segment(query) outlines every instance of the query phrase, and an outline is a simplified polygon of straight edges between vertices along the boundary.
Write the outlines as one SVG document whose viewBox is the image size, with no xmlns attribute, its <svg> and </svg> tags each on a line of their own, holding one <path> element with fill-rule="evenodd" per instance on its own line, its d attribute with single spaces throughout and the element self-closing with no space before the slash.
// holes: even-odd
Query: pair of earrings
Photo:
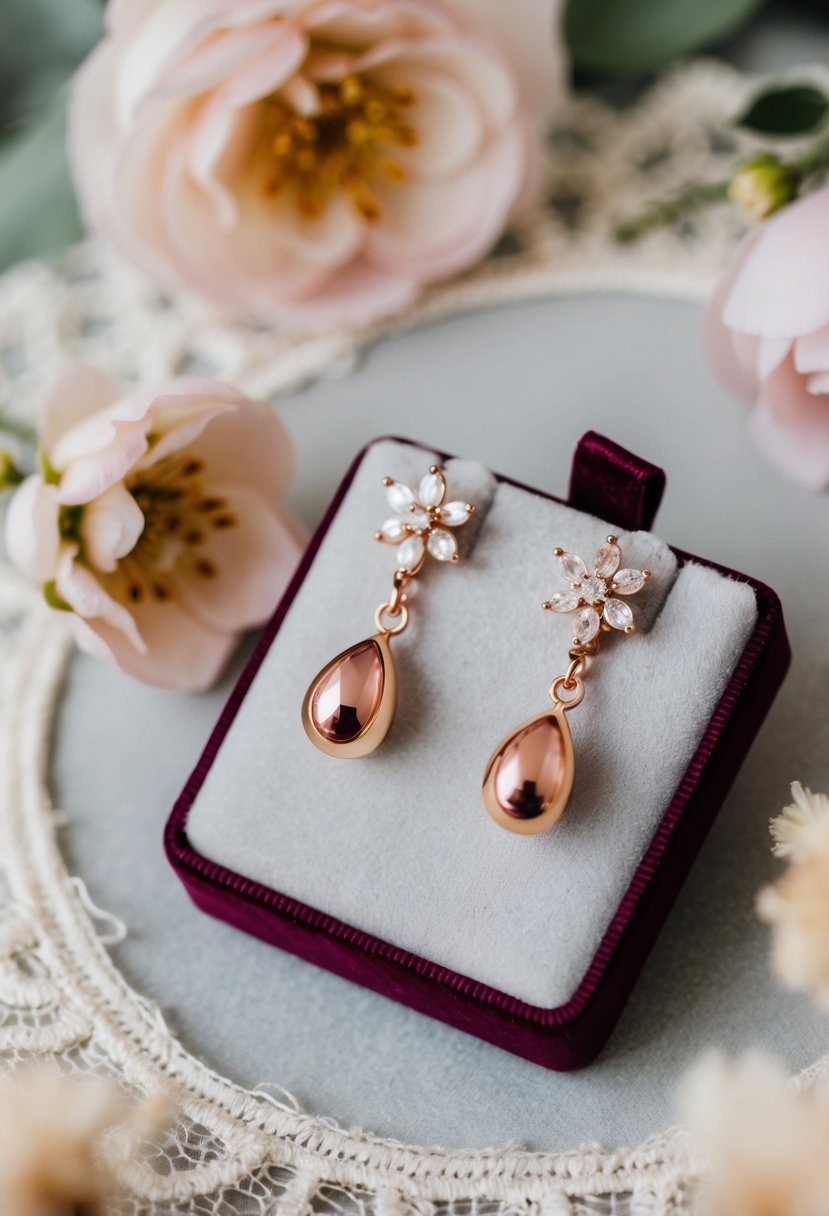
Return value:
<svg viewBox="0 0 829 1216">
<path fill-rule="evenodd" d="M 622 555 L 616 536 L 608 536 L 596 553 L 591 572 L 582 559 L 557 547 L 554 551 L 569 587 L 556 593 L 541 607 L 555 613 L 577 613 L 567 672 L 553 679 L 548 692 L 554 705 L 526 721 L 502 741 L 491 756 L 485 770 L 481 795 L 491 819 L 510 832 L 529 835 L 546 831 L 558 821 L 569 800 L 575 773 L 573 742 L 565 715 L 582 701 L 588 662 L 598 653 L 601 635 L 614 630 L 632 634 L 636 628 L 627 598 L 644 588 L 650 572 L 621 567 Z M 432 465 L 416 491 L 390 478 L 382 479 L 393 515 L 375 535 L 377 540 L 399 546 L 391 596 L 375 612 L 376 634 L 338 654 L 318 674 L 307 691 L 302 708 L 303 725 L 311 741 L 325 754 L 343 758 L 362 757 L 377 749 L 390 728 L 396 708 L 397 679 L 390 647 L 391 638 L 404 631 L 409 619 L 406 590 L 431 554 L 437 561 L 456 563 L 459 559 L 457 540 L 451 530 L 467 523 L 476 508 L 462 501 L 446 501 L 447 485 L 442 469 Z"/>
</svg>

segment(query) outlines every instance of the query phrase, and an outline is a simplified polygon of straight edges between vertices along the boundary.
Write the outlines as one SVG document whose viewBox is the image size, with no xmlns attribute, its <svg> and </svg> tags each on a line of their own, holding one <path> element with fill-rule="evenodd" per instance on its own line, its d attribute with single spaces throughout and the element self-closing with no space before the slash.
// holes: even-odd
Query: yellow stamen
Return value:
<svg viewBox="0 0 829 1216">
<path fill-rule="evenodd" d="M 391 85 L 353 74 L 337 82 L 323 82 L 317 85 L 319 105 L 314 115 L 299 115 L 278 95 L 268 99 L 264 107 L 265 152 L 270 163 L 262 181 L 265 195 L 282 195 L 290 190 L 299 213 L 310 220 L 321 216 L 334 196 L 345 192 L 355 210 L 370 223 L 382 216 L 376 189 L 384 182 L 399 183 L 406 179 L 404 166 L 388 152 L 394 148 L 410 148 L 420 143 L 417 129 L 404 119 L 402 110 L 417 103 L 415 93 L 407 84 Z"/>
</svg>

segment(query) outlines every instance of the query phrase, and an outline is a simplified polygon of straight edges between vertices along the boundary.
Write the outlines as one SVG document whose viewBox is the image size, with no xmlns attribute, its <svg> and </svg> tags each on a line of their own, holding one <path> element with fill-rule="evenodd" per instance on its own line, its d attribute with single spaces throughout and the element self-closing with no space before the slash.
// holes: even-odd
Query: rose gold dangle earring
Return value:
<svg viewBox="0 0 829 1216">
<path fill-rule="evenodd" d="M 567 672 L 555 678 L 548 691 L 554 706 L 523 723 L 496 747 L 486 767 L 482 791 L 484 804 L 492 820 L 513 833 L 531 835 L 547 831 L 555 825 L 568 804 L 574 778 L 574 756 L 572 738 L 565 715 L 580 703 L 584 694 L 583 679 L 590 660 L 598 653 L 601 635 L 616 630 L 632 634 L 635 630 L 631 608 L 621 596 L 628 597 L 642 589 L 650 577 L 650 571 L 620 567 L 622 556 L 616 536 L 610 535 L 595 554 L 592 574 L 582 559 L 559 548 L 553 551 L 570 586 L 556 593 L 541 607 L 555 613 L 578 612 Z"/>
<path fill-rule="evenodd" d="M 398 547 L 398 566 L 393 577 L 393 589 L 390 598 L 379 605 L 375 614 L 376 634 L 340 653 L 321 670 L 310 685 L 303 702 L 302 718 L 305 731 L 315 746 L 328 755 L 344 758 L 363 757 L 377 748 L 389 730 L 396 710 L 397 680 L 390 644 L 391 638 L 405 630 L 409 617 L 406 588 L 421 570 L 429 554 L 439 562 L 459 562 L 458 543 L 451 530 L 465 524 L 475 510 L 474 505 L 460 501 L 445 502 L 447 486 L 443 470 L 433 465 L 421 480 L 417 491 L 388 477 L 383 479 L 389 505 L 394 513 L 375 534 L 375 539 Z"/>
</svg>

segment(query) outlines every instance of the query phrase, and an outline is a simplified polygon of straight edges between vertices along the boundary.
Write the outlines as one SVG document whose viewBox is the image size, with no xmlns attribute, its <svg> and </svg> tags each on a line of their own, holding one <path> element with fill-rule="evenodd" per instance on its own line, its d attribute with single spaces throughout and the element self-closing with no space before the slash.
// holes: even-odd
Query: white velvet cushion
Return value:
<svg viewBox="0 0 829 1216">
<path fill-rule="evenodd" d="M 699 565 L 687 564 L 679 571 L 668 547 L 648 532 L 629 535 L 582 513 L 506 484 L 498 484 L 482 467 L 463 460 L 447 464 L 450 496 L 472 500 L 478 507 L 474 523 L 459 531 L 464 559 L 457 568 L 431 562 L 416 583 L 408 632 L 392 640 L 400 684 L 396 722 L 380 749 L 365 760 L 339 761 L 317 751 L 305 736 L 299 711 L 308 683 L 333 655 L 374 632 L 373 609 L 390 594 L 395 551 L 372 540 L 388 513 L 380 480 L 386 474 L 414 484 L 434 457 L 429 452 L 385 440 L 370 449 L 190 811 L 188 833 L 194 847 L 211 859 L 406 949 L 542 1007 L 559 1006 L 575 992 L 756 624 L 753 589 Z M 480 802 L 481 777 L 490 752 L 507 732 L 546 706 L 549 681 L 566 670 L 573 618 L 544 613 L 539 604 L 563 583 L 551 550 L 558 544 L 589 559 L 609 530 L 619 533 L 625 564 L 652 569 L 653 581 L 632 600 L 639 633 L 609 636 L 589 672 L 584 702 L 569 715 L 576 756 L 576 781 L 570 805 L 554 831 L 538 837 L 513 836 L 491 823 Z"/>
</svg>

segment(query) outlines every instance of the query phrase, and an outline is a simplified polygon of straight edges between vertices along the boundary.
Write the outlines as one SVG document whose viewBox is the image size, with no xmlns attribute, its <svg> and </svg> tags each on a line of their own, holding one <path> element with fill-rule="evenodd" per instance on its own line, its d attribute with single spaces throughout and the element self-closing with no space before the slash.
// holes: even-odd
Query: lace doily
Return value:
<svg viewBox="0 0 829 1216">
<path fill-rule="evenodd" d="M 670 1130 L 635 1149 L 606 1152 L 594 1145 L 555 1155 L 515 1151 L 448 1152 L 410 1147 L 366 1136 L 297 1110 L 289 1100 L 235 1086 L 189 1055 L 167 1028 L 161 1010 L 129 987 L 111 960 L 106 945 L 118 939 L 122 928 L 90 903 L 82 883 L 66 872 L 47 786 L 50 727 L 71 645 L 66 627 L 7 566 L 0 566 L 0 1069 L 47 1054 L 71 1070 L 109 1074 L 135 1097 L 167 1088 L 179 1112 L 176 1127 L 123 1169 L 127 1198 L 115 1205 L 122 1216 L 347 1213 L 381 1216 L 505 1216 L 519 1211 L 544 1216 L 656 1216 L 687 1211 L 698 1170 L 680 1128 Z M 703 297 L 741 234 L 735 212 L 722 206 L 631 247 L 619 248 L 610 236 L 614 222 L 639 210 L 656 194 L 677 189 L 684 181 L 718 179 L 752 144 L 726 124 L 757 85 L 716 64 L 698 64 L 667 79 L 631 111 L 618 113 L 589 98 L 567 102 L 552 133 L 547 202 L 475 273 L 432 291 L 408 314 L 367 329 L 301 339 L 226 324 L 190 297 L 166 298 L 96 241 L 72 249 L 57 265 L 22 264 L 0 279 L 0 399 L 20 421 L 30 420 L 42 389 L 69 360 L 83 358 L 126 378 L 153 380 L 193 368 L 218 375 L 260 396 L 284 392 L 324 372 L 348 370 L 361 348 L 381 334 L 482 305 L 536 296 L 592 290 L 631 290 L 680 297 Z M 829 1060 L 801 1074 L 801 1085 L 829 1075 Z"/>
</svg>

